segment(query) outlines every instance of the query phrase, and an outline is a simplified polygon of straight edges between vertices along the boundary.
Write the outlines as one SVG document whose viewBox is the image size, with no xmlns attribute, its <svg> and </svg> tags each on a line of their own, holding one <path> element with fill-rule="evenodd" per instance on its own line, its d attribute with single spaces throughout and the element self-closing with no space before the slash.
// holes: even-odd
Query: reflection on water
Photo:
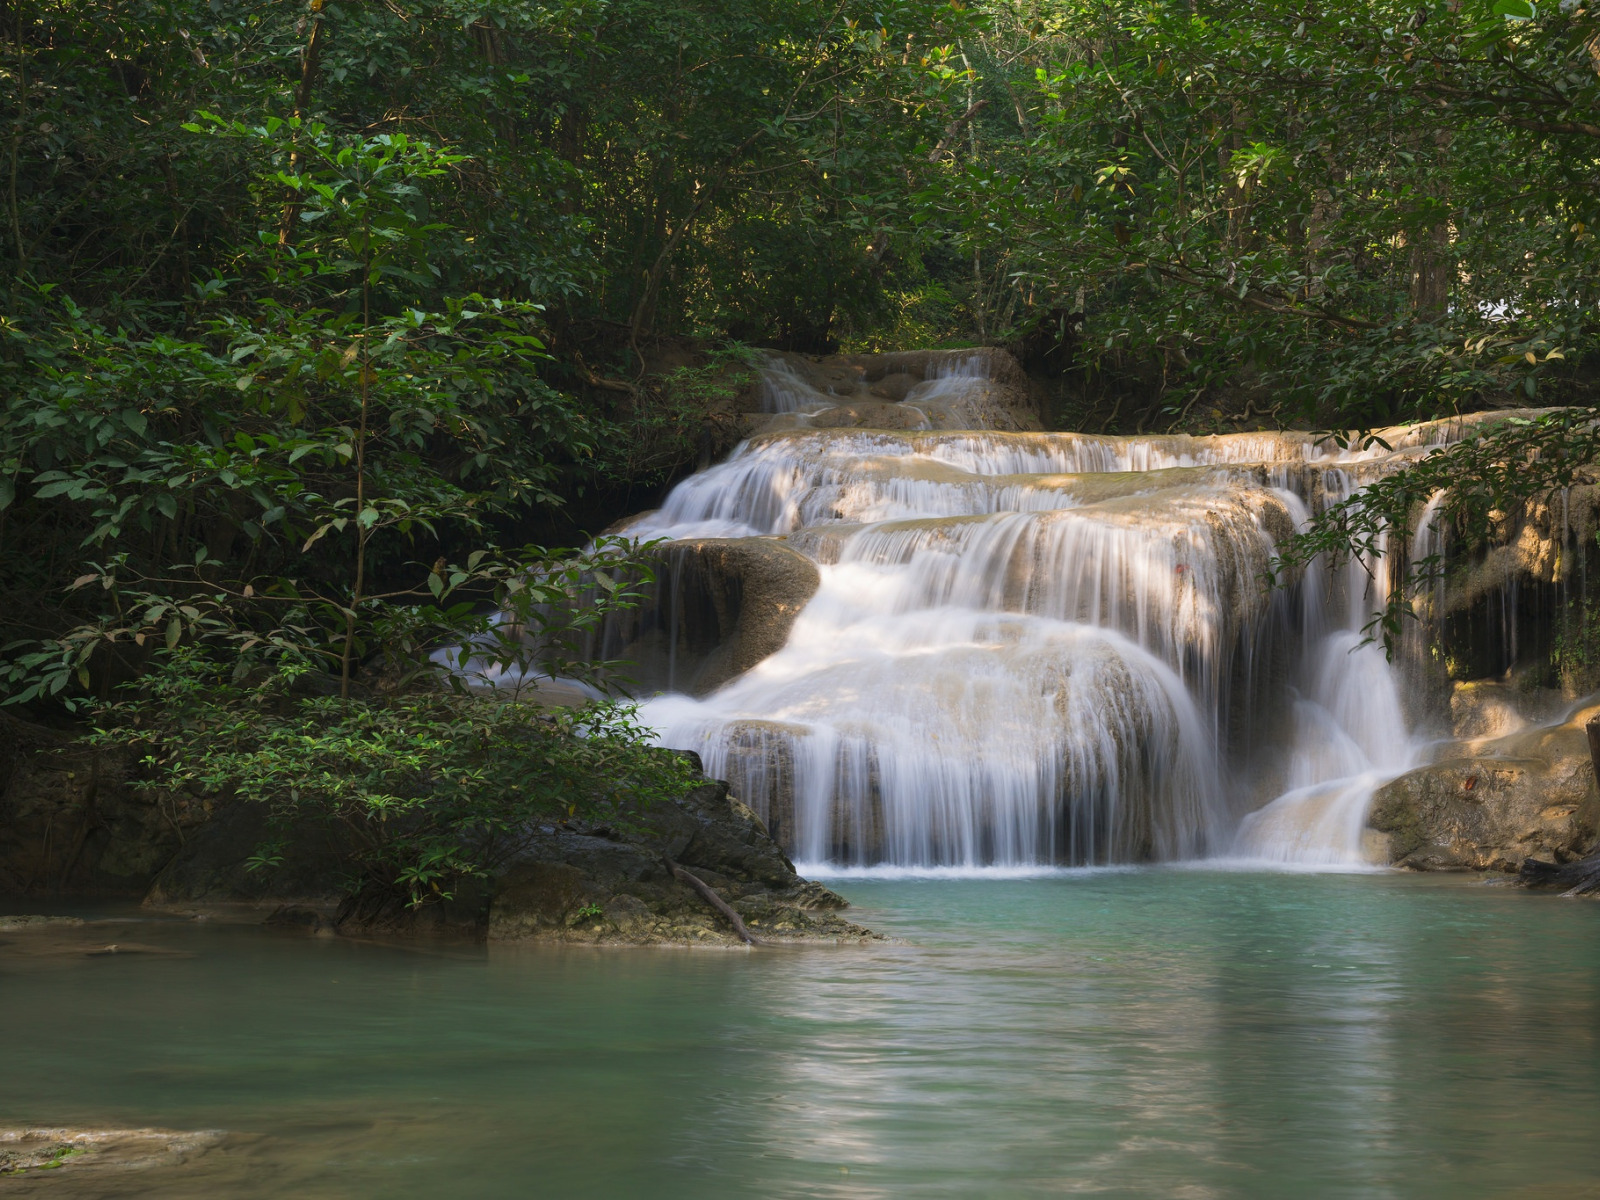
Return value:
<svg viewBox="0 0 1600 1200">
<path fill-rule="evenodd" d="M 155 923 L 0 936 L 0 1026 L 6 1032 L 0 1122 L 227 1129 L 223 1146 L 181 1167 L 115 1177 L 66 1171 L 4 1181 L 8 1194 L 71 1197 L 976 1197 L 1421 1197 L 1600 1196 L 1600 907 L 1430 878 L 1138 871 L 969 880 L 841 880 L 861 919 L 904 940 L 878 949 L 731 952 L 542 950 L 433 952 L 271 935 L 255 928 Z M 113 940 L 146 952 L 87 956 Z"/>
</svg>

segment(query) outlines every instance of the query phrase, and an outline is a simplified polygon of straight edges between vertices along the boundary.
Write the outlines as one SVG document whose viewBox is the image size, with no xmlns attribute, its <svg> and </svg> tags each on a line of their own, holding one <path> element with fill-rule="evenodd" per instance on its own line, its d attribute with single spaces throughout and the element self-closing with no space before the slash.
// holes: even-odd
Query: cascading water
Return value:
<svg viewBox="0 0 1600 1200">
<path fill-rule="evenodd" d="M 1358 865 L 1365 811 L 1373 788 L 1414 762 L 1396 671 L 1359 633 L 1373 602 L 1365 570 L 1315 571 L 1292 590 L 1272 591 L 1264 581 L 1276 544 L 1318 504 L 1347 495 L 1388 453 L 1338 451 L 1301 433 L 1129 438 L 937 428 L 955 418 L 975 425 L 993 408 L 991 360 L 974 356 L 931 369 L 895 403 L 910 412 L 895 431 L 825 427 L 828 412 L 852 399 L 843 385 L 824 392 L 782 359 L 767 369 L 764 397 L 776 428 L 739 446 L 729 460 L 689 478 L 627 531 L 639 538 L 775 540 L 815 561 L 821 581 L 776 652 L 709 695 L 663 694 L 644 703 L 641 716 L 663 744 L 699 752 L 710 775 L 727 778 L 802 862 L 925 868 L 1013 867 L 1237 856 L 1285 862 Z M 1392 440 L 1398 454 L 1460 435 L 1438 425 Z"/>
</svg>

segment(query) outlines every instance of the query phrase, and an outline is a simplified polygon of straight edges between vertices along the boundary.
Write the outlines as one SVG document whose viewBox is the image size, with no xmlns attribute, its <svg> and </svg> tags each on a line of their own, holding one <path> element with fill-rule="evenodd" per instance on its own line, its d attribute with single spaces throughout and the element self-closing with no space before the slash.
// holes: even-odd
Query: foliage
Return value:
<svg viewBox="0 0 1600 1200">
<path fill-rule="evenodd" d="M 1594 404 L 1600 287 L 1600 16 L 1591 2 L 1533 5 L 1514 0 L 1346 0 L 1314 10 L 1282 0 L 896 0 L 539 0 L 307 0 L 19 0 L 0 23 L 0 211 L 7 303 L 0 324 L 0 540 L 9 698 L 80 698 L 142 668 L 148 645 L 210 637 L 296 648 L 350 681 L 377 657 L 396 612 L 427 603 L 434 563 L 536 539 L 563 503 L 661 485 L 696 461 L 738 370 L 715 362 L 649 378 L 666 339 L 817 351 L 918 342 L 1010 344 L 1080 394 L 1065 407 L 1102 428 L 1200 427 L 1223 416 L 1353 429 L 1512 404 Z M 1447 469 L 1487 471 L 1457 517 L 1532 496 L 1588 445 L 1569 430 L 1535 451 L 1515 428 L 1372 499 L 1365 512 L 1390 515 Z M 498 587 L 467 568 L 458 604 Z M 1361 541 L 1342 509 L 1324 529 Z"/>
<path fill-rule="evenodd" d="M 1392 656 L 1412 609 L 1414 588 L 1441 577 L 1448 565 L 1440 552 L 1412 558 L 1406 551 L 1424 511 L 1437 528 L 1451 531 L 1460 545 L 1456 553 L 1481 549 L 1496 525 L 1522 501 L 1572 486 L 1586 467 L 1600 459 L 1600 423 L 1589 410 L 1567 408 L 1533 418 L 1509 417 L 1482 435 L 1434 450 L 1406 468 L 1377 481 L 1321 512 L 1309 527 L 1283 542 L 1273 568 L 1281 574 L 1306 565 L 1321 554 L 1339 562 L 1354 555 L 1371 564 L 1392 551 L 1399 567 L 1388 576 L 1382 608 L 1369 627 L 1376 630 Z"/>
<path fill-rule="evenodd" d="M 1260 391 L 1281 418 L 1360 428 L 1537 398 L 1561 403 L 1590 396 L 1600 272 L 1593 229 L 1600 214 L 1600 71 L 1600 17 L 1585 4 L 1525 6 L 1527 13 L 1485 3 L 1343 3 L 1312 10 L 1278 0 L 1244 6 L 1135 0 L 1042 0 L 996 10 L 975 68 L 981 112 L 968 143 L 918 195 L 922 227 L 960 252 L 993 320 L 1019 334 L 1052 325 L 1087 379 L 1134 388 L 1148 416 L 1181 414 L 1203 396 Z"/>
<path fill-rule="evenodd" d="M 826 347 L 839 310 L 874 311 L 889 228 L 905 213 L 904 172 L 948 119 L 952 47 L 975 14 L 932 0 L 896 4 L 617 0 L 597 8 L 586 0 L 267 4 L 257 0 L 26 1 L 9 7 L 0 34 L 0 121 L 8 147 L 1 226 L 8 302 L 0 329 L 0 544 L 10 551 L 0 585 L 10 700 L 101 693 L 144 658 L 105 649 L 104 630 L 150 634 L 142 612 L 187 639 L 212 617 L 241 636 L 286 640 L 338 663 L 344 686 L 376 649 L 382 597 L 408 597 L 429 574 L 416 565 L 534 536 L 553 509 L 592 489 L 655 487 L 702 453 L 699 426 L 733 376 L 698 371 L 642 382 L 637 368 L 656 335 L 729 335 Z M 584 391 L 586 354 L 603 375 L 635 380 L 617 391 Z"/>
<path fill-rule="evenodd" d="M 261 179 L 286 189 L 286 223 L 311 228 L 300 242 L 263 236 L 239 255 L 259 296 L 249 316 L 224 309 L 197 322 L 196 338 L 134 337 L 95 326 L 70 299 L 40 335 L 19 324 L 12 338 L 22 344 L 0 443 L 15 488 L 31 490 L 34 514 L 79 525 L 85 546 L 106 557 L 78 575 L 71 589 L 98 601 L 89 620 L 32 648 L 13 643 L 9 670 L 13 703 L 62 692 L 75 677 L 85 686 L 95 649 L 127 636 L 139 647 L 162 626 L 169 649 L 180 637 L 222 631 L 246 647 L 290 642 L 337 662 L 344 693 L 388 605 L 423 594 L 421 579 L 441 579 L 445 562 L 386 587 L 369 570 L 371 553 L 389 540 L 478 531 L 487 515 L 557 498 L 551 489 L 551 450 L 589 454 L 588 425 L 535 372 L 544 347 L 528 330 L 538 308 L 477 296 L 445 299 L 442 312 L 407 306 L 439 229 L 413 211 L 420 185 L 460 160 L 400 134 L 351 139 L 294 119 L 249 126 L 208 118 L 189 132 L 245 142 L 261 154 Z M 473 554 L 461 582 L 483 581 L 482 551 Z"/>
<path fill-rule="evenodd" d="M 611 469 L 626 478 L 656 484 L 664 482 L 675 468 L 704 456 L 707 444 L 732 440 L 728 426 L 735 417 L 734 400 L 739 391 L 755 385 L 757 353 L 742 344 L 732 343 L 707 353 L 703 364 L 681 366 L 657 374 L 635 390 L 627 425 L 631 435 L 609 451 L 619 460 Z"/>
<path fill-rule="evenodd" d="M 148 788 L 182 790 L 267 806 L 280 840 L 259 850 L 252 864 L 259 870 L 278 865 L 290 839 L 316 827 L 328 827 L 350 862 L 349 893 L 370 912 L 396 899 L 413 908 L 452 896 L 465 880 L 486 877 L 515 856 L 539 823 L 574 819 L 626 828 L 652 804 L 685 793 L 699 778 L 687 759 L 645 745 L 630 708 L 603 703 L 576 710 L 549 709 L 527 701 L 424 689 L 378 698 L 342 699 L 305 693 L 315 677 L 305 665 L 292 663 L 237 681 L 222 664 L 181 648 L 143 678 L 135 696 L 99 707 L 97 739 L 104 744 L 131 745 L 142 753 Z"/>
</svg>

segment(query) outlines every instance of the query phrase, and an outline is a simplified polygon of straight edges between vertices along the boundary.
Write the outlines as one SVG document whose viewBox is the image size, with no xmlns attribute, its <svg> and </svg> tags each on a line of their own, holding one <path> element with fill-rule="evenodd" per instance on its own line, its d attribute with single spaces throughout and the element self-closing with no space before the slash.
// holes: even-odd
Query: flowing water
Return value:
<svg viewBox="0 0 1600 1200">
<path fill-rule="evenodd" d="M 858 919 L 903 940 L 880 947 L 757 951 L 420 949 L 274 934 L 259 927 L 148 920 L 0 937 L 0 1123 L 224 1130 L 220 1145 L 179 1168 L 96 1175 L 76 1167 L 0 1181 L 0 1195 L 68 1200 L 519 1198 L 695 1200 L 1040 1197 L 1574 1200 L 1600 1192 L 1600 907 L 1451 879 L 1142 868 L 1063 873 L 1017 880 L 840 881 Z"/>
<path fill-rule="evenodd" d="M 899 431 L 815 427 L 850 397 L 819 391 L 783 360 L 768 369 L 765 396 L 780 428 L 748 440 L 726 461 L 687 479 L 628 531 L 637 537 L 767 539 L 816 561 L 822 582 L 777 653 L 710 695 L 663 694 L 642 709 L 664 744 L 694 751 L 780 832 L 801 862 L 894 867 L 1010 867 L 1225 857 L 1348 868 L 1363 865 L 1362 826 L 1373 789 L 1416 763 L 1420 744 L 1405 708 L 1401 676 L 1360 633 L 1384 588 L 1387 556 L 1333 570 L 1317 564 L 1294 588 L 1276 591 L 1265 582 L 1277 545 L 1318 510 L 1426 446 L 1460 436 L 1460 425 L 1442 423 L 1391 436 L 1395 450 L 1345 450 L 1303 434 L 1122 437 L 923 428 L 940 419 L 981 419 L 991 382 L 982 357 L 952 357 L 903 398 Z"/>
</svg>

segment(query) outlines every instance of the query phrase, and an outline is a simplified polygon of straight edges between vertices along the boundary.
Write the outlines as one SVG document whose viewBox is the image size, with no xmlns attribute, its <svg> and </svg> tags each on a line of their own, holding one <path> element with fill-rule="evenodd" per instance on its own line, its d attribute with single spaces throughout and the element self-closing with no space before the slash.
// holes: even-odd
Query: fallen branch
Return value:
<svg viewBox="0 0 1600 1200">
<path fill-rule="evenodd" d="M 662 860 L 674 877 L 690 886 L 714 909 L 725 918 L 742 941 L 752 946 L 761 944 L 750 933 L 739 914 L 706 883 L 664 855 Z"/>
<path fill-rule="evenodd" d="M 637 395 L 637 389 L 634 384 L 624 381 L 605 378 L 598 375 L 583 362 L 581 356 L 576 356 L 575 361 L 575 369 L 581 380 L 591 386 L 605 390 L 624 393 L 633 396 Z"/>
</svg>

